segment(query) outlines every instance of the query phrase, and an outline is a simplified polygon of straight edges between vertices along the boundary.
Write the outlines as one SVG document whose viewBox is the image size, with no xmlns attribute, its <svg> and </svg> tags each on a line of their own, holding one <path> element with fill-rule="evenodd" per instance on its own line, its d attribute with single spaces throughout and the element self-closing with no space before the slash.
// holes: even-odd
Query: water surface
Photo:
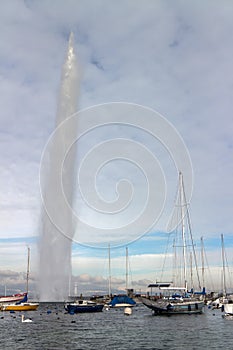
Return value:
<svg viewBox="0 0 233 350">
<path fill-rule="evenodd" d="M 161 350 L 164 349 L 227 349 L 232 349 L 232 340 L 233 320 L 224 319 L 220 310 L 213 310 L 206 309 L 205 314 L 199 315 L 153 316 L 148 308 L 142 305 L 134 307 L 132 316 L 125 316 L 122 310 L 117 310 L 113 309 L 99 313 L 70 315 L 66 313 L 62 304 L 40 304 L 38 311 L 24 312 L 25 318 L 32 318 L 33 323 L 21 323 L 21 312 L 16 313 L 0 312 L 1 336 L 0 348 L 3 349 L 45 350 L 56 349 L 60 350 L 69 349 L 79 350 L 92 349 L 100 350 L 105 349 L 132 349 L 130 350 L 151 349 Z"/>
</svg>

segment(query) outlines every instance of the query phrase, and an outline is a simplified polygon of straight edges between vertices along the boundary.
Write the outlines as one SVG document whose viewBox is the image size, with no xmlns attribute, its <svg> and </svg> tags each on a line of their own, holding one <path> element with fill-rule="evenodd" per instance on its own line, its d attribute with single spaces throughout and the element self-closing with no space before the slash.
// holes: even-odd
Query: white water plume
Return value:
<svg viewBox="0 0 233 350">
<path fill-rule="evenodd" d="M 41 301 L 63 301 L 68 298 L 69 290 L 69 280 L 71 273 L 71 251 L 72 241 L 61 233 L 59 229 L 52 220 L 44 206 L 41 211 L 40 236 L 40 255 L 39 278 L 39 292 Z M 62 183 L 65 195 L 68 202 L 71 206 L 73 201 L 75 165 L 75 146 L 71 149 L 62 170 L 59 167 L 60 162 L 63 152 L 69 144 L 69 140 L 72 135 L 66 133 L 63 127 L 51 144 L 46 162 L 43 162 L 40 181 L 42 185 L 42 198 L 55 198 L 55 194 L 60 184 L 56 172 L 62 172 Z M 71 32 L 66 58 L 62 70 L 61 84 L 56 119 L 55 129 L 77 111 L 78 83 L 79 81 L 77 60 L 74 51 L 74 38 Z M 72 232 L 74 232 L 72 221 L 72 215 L 69 209 L 65 210 L 58 201 L 54 200 L 49 210 L 59 216 L 66 228 L 72 239 Z M 72 132 L 76 134 L 76 127 Z"/>
</svg>

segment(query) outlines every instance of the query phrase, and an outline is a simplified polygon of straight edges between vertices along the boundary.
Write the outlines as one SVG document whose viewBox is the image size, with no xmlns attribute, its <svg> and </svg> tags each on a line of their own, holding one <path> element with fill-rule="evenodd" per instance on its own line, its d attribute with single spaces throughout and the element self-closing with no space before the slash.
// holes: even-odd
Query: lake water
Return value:
<svg viewBox="0 0 233 350">
<path fill-rule="evenodd" d="M 158 350 L 167 349 L 181 349 L 185 350 L 190 349 L 233 349 L 232 335 L 233 333 L 233 320 L 224 319 L 220 310 L 211 310 L 206 308 L 204 314 L 200 315 L 153 316 L 148 308 L 142 305 L 134 307 L 132 316 L 125 316 L 122 310 L 117 310 L 113 309 L 99 313 L 70 315 L 64 312 L 63 304 L 41 304 L 38 310 L 33 312 L 24 312 L 25 318 L 30 318 L 34 321 L 31 323 L 21 323 L 21 312 L 16 313 L 0 312 L 0 332 L 1 336 L 0 349 L 48 350 L 53 349 L 63 350 L 66 349 L 80 350 L 91 349 L 100 350 L 105 349 L 128 349 L 132 350 L 149 349 L 154 349 Z"/>
</svg>

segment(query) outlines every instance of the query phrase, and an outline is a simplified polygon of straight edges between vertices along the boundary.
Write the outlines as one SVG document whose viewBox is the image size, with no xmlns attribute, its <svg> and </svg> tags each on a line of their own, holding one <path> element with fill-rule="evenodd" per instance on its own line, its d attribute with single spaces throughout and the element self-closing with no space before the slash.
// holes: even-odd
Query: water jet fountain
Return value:
<svg viewBox="0 0 233 350">
<path fill-rule="evenodd" d="M 44 205 L 41 211 L 39 252 L 40 250 L 39 273 L 39 289 L 40 301 L 63 301 L 68 298 L 69 290 L 69 281 L 71 274 L 71 255 L 72 241 L 62 234 L 51 219 Z M 70 35 L 68 48 L 65 61 L 62 70 L 61 84 L 56 117 L 56 123 L 55 127 L 57 127 L 68 118 L 77 111 L 78 81 L 78 69 L 76 56 L 74 52 L 74 38 L 72 32 Z M 49 157 L 45 171 L 43 169 L 43 175 L 44 179 L 42 189 L 44 197 L 53 195 L 60 184 L 56 182 L 57 177 L 53 175 L 58 171 L 57 165 L 60 156 L 69 143 L 69 134 L 65 133 L 62 128 L 59 134 L 49 151 Z M 62 172 L 64 179 L 63 186 L 66 198 L 71 206 L 73 201 L 75 161 L 75 150 L 73 147 L 69 152 L 69 156 L 65 163 L 63 169 L 58 169 Z M 71 210 L 65 210 L 61 206 L 59 202 L 54 201 L 53 205 L 53 209 L 61 218 L 65 224 L 67 232 L 74 232 L 72 225 L 72 214 Z"/>
</svg>

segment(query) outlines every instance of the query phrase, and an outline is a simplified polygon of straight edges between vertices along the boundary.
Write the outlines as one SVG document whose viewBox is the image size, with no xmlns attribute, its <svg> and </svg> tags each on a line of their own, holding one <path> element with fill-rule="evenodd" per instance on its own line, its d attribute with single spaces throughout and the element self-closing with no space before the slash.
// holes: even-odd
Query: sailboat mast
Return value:
<svg viewBox="0 0 233 350">
<path fill-rule="evenodd" d="M 109 276 L 108 283 L 109 281 L 108 286 L 108 292 L 110 298 L 111 292 L 111 263 L 110 248 L 110 244 L 108 244 L 108 258 Z"/>
<path fill-rule="evenodd" d="M 226 284 L 225 269 L 225 258 L 224 243 L 223 234 L 221 234 L 221 238 L 222 252 L 222 256 L 223 272 L 223 296 L 226 297 Z"/>
<path fill-rule="evenodd" d="M 180 196 L 181 216 L 182 230 L 183 251 L 184 270 L 184 275 L 185 289 L 186 287 L 187 282 L 186 259 L 186 247 L 185 228 L 185 215 L 184 208 L 186 204 L 185 202 L 184 204 L 184 191 L 183 176 L 181 172 L 179 174 L 179 178 Z"/>
<path fill-rule="evenodd" d="M 126 292 L 128 289 L 128 247 L 126 247 Z"/>
<path fill-rule="evenodd" d="M 190 252 L 190 271 L 191 285 L 192 290 L 194 288 L 193 277 L 193 269 L 192 256 L 192 252 Z"/>
<path fill-rule="evenodd" d="M 204 268 L 204 246 L 203 237 L 201 237 L 201 250 L 202 266 L 202 287 L 205 287 L 205 283 Z"/>
<path fill-rule="evenodd" d="M 27 265 L 27 269 L 26 284 L 26 291 L 28 294 L 29 286 L 29 271 L 30 265 L 29 267 L 30 259 L 30 249 L 28 246 L 28 254 Z"/>
<path fill-rule="evenodd" d="M 173 263 L 173 276 L 172 280 L 175 286 L 177 283 L 177 270 L 176 272 L 177 266 L 177 262 L 176 247 L 176 242 L 174 238 L 173 243 L 173 250 L 174 254 Z"/>
</svg>

